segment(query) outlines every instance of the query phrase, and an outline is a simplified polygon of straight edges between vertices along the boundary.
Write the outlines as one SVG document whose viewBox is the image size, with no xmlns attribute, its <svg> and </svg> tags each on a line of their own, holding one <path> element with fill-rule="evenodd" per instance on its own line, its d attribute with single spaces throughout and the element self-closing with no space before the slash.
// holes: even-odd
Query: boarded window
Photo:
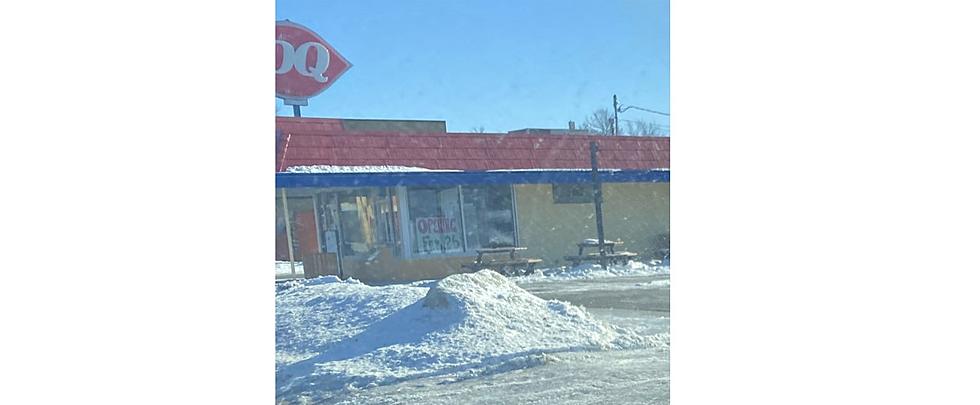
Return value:
<svg viewBox="0 0 980 405">
<path fill-rule="evenodd" d="M 593 190 L 591 184 L 553 184 L 553 199 L 555 204 L 568 204 L 593 203 Z"/>
</svg>

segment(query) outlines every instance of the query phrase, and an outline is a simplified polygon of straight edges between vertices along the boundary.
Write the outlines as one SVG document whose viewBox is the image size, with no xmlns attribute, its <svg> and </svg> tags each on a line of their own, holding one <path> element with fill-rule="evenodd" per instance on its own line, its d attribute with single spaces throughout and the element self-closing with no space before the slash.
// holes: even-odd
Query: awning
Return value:
<svg viewBox="0 0 980 405">
<path fill-rule="evenodd" d="M 276 173 L 276 188 L 330 187 L 413 186 L 507 184 L 563 184 L 588 183 L 592 181 L 592 172 L 587 170 L 550 170 L 476 171 L 443 172 L 437 171 L 362 173 L 294 173 L 282 172 Z M 600 170 L 599 181 L 606 183 L 652 182 L 669 183 L 670 170 Z"/>
</svg>

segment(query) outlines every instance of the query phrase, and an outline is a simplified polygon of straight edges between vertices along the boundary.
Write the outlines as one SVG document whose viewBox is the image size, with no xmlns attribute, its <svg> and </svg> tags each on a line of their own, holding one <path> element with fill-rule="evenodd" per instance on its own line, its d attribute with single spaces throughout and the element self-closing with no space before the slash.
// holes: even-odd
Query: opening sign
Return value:
<svg viewBox="0 0 980 405">
<path fill-rule="evenodd" d="M 458 219 L 446 217 L 423 217 L 415 219 L 415 228 L 416 244 L 418 253 L 463 252 L 462 237 Z"/>
<path fill-rule="evenodd" d="M 284 100 L 285 104 L 298 105 L 307 105 L 307 100 L 321 93 L 332 84 L 352 65 L 328 43 L 310 29 L 285 19 L 276 23 L 276 96 Z"/>
</svg>

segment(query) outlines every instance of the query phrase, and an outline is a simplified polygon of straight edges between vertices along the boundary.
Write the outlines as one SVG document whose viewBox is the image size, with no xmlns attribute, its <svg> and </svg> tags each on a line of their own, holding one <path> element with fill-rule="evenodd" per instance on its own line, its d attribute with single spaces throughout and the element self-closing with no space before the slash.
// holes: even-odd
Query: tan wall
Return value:
<svg viewBox="0 0 980 405">
<path fill-rule="evenodd" d="M 520 245 L 529 247 L 524 256 L 544 259 L 542 266 L 564 265 L 563 256 L 577 254 L 576 244 L 587 238 L 596 238 L 596 228 L 595 209 L 593 203 L 577 204 L 554 204 L 552 194 L 552 185 L 548 184 L 515 185 Z M 621 240 L 625 243 L 620 249 L 640 254 L 642 258 L 655 256 L 654 239 L 658 234 L 669 233 L 669 183 L 603 183 L 603 210 L 605 238 L 611 240 Z"/>
<path fill-rule="evenodd" d="M 420 259 L 403 259 L 392 256 L 391 247 L 384 247 L 379 255 L 373 262 L 367 263 L 356 261 L 352 258 L 345 258 L 344 267 L 344 277 L 352 277 L 369 284 L 412 281 L 443 278 L 449 275 L 463 272 L 462 263 L 471 263 L 475 260 L 475 256 L 447 257 Z"/>
<path fill-rule="evenodd" d="M 562 257 L 577 253 L 576 244 L 584 239 L 596 237 L 593 203 L 577 204 L 554 204 L 551 184 L 538 185 L 515 185 L 515 190 L 520 244 L 529 248 L 520 256 L 545 260 L 538 268 L 567 264 Z M 621 249 L 637 253 L 644 257 L 655 257 L 654 240 L 657 235 L 669 232 L 669 183 L 612 183 L 603 185 L 604 205 L 604 225 L 607 239 L 624 241 Z M 421 259 L 401 259 L 394 256 L 390 247 L 384 247 L 376 259 L 369 263 L 359 262 L 352 258 L 345 258 L 344 267 L 345 277 L 353 277 L 370 284 L 435 279 L 462 272 L 461 264 L 474 262 L 475 256 L 445 257 Z M 324 274 L 336 274 L 335 266 L 327 259 Z"/>
</svg>

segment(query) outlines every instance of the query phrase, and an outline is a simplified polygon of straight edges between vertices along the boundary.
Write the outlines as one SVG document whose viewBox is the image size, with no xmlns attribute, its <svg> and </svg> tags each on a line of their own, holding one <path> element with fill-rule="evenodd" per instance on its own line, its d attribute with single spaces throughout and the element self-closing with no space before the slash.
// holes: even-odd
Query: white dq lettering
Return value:
<svg viewBox="0 0 980 405">
<path fill-rule="evenodd" d="M 325 46 L 319 43 L 311 42 L 307 42 L 294 49 L 293 45 L 283 40 L 277 40 L 275 45 L 283 47 L 283 57 L 276 69 L 276 74 L 284 74 L 295 68 L 298 73 L 303 76 L 309 77 L 321 83 L 328 82 L 328 77 L 324 74 L 328 68 L 330 60 L 329 52 Z M 308 55 L 311 48 L 316 52 L 316 56 L 312 66 L 308 65 L 307 60 Z"/>
</svg>

